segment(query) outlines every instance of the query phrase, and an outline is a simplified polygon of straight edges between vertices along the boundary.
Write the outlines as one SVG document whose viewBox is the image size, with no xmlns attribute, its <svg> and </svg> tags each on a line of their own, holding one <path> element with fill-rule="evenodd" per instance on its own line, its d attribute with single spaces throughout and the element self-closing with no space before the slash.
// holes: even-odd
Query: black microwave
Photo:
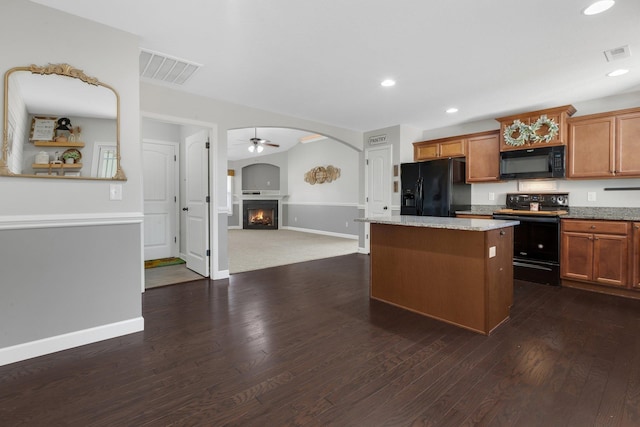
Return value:
<svg viewBox="0 0 640 427">
<path fill-rule="evenodd" d="M 505 180 L 547 178 L 565 178 L 565 146 L 552 146 L 550 147 L 544 147 L 507 151 L 500 153 L 500 179 Z"/>
</svg>

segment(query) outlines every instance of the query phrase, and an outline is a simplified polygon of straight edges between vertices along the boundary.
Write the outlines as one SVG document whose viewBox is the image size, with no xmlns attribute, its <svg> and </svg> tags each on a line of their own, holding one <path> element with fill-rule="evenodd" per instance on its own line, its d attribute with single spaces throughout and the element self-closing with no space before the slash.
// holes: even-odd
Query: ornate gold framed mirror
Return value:
<svg viewBox="0 0 640 427">
<path fill-rule="evenodd" d="M 119 95 L 112 87 L 68 64 L 51 64 L 42 67 L 36 65 L 12 68 L 5 73 L 4 123 L 0 164 L 0 176 L 111 180 L 127 180 L 120 166 L 120 132 Z"/>
</svg>

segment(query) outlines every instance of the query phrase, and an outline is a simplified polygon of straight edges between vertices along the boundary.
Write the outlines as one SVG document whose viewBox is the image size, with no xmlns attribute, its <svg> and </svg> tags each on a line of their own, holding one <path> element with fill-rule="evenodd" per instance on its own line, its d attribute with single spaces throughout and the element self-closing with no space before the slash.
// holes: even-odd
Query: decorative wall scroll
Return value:
<svg viewBox="0 0 640 427">
<path fill-rule="evenodd" d="M 326 167 L 322 166 L 316 167 L 305 173 L 304 177 L 304 181 L 312 185 L 316 184 L 329 183 L 336 180 L 340 177 L 340 168 L 338 168 L 330 165 Z"/>
</svg>

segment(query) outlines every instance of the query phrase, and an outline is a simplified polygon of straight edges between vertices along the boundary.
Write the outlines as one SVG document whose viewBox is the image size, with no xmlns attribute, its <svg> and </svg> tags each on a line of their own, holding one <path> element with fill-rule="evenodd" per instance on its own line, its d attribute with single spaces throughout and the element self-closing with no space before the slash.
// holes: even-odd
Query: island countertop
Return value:
<svg viewBox="0 0 640 427">
<path fill-rule="evenodd" d="M 382 224 L 415 227 L 435 228 L 442 229 L 470 231 L 486 231 L 515 226 L 520 222 L 516 220 L 502 220 L 466 218 L 440 217 L 401 215 L 394 216 L 380 216 L 356 219 L 355 221 Z"/>
</svg>

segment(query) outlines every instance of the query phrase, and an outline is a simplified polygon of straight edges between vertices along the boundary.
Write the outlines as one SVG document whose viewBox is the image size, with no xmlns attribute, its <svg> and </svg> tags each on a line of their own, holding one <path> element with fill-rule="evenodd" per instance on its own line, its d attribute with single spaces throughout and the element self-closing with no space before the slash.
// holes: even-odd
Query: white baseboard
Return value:
<svg viewBox="0 0 640 427">
<path fill-rule="evenodd" d="M 294 231 L 310 233 L 315 234 L 325 235 L 335 237 L 345 238 L 349 239 L 358 240 L 358 236 L 349 234 L 338 233 L 326 231 L 310 229 L 293 227 L 288 226 L 284 226 L 280 228 L 283 229 Z"/>
<path fill-rule="evenodd" d="M 229 276 L 230 274 L 228 269 L 226 270 L 213 271 L 213 275 L 211 278 L 214 280 L 226 279 L 230 277 Z"/>
<path fill-rule="evenodd" d="M 358 253 L 363 254 L 369 255 L 369 250 L 368 252 L 365 248 L 359 247 L 358 248 Z"/>
<path fill-rule="evenodd" d="M 9 364 L 36 357 L 100 341 L 117 337 L 144 330 L 144 317 L 140 317 L 123 321 L 91 328 L 64 334 L 0 349 L 0 367 Z"/>
<path fill-rule="evenodd" d="M 243 227 L 241 226 L 228 226 L 228 229 L 243 229 Z"/>
</svg>

